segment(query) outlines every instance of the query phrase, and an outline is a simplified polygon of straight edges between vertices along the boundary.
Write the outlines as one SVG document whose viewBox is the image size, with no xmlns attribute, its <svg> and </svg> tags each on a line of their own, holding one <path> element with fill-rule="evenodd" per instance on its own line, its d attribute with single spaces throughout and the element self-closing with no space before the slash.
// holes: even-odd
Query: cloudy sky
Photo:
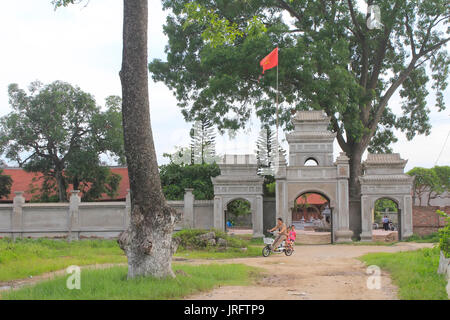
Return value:
<svg viewBox="0 0 450 320">
<path fill-rule="evenodd" d="M 120 80 L 118 74 L 121 65 L 122 35 L 122 0 L 91 0 L 86 8 L 81 5 L 53 10 L 49 0 L 23 0 L 7 1 L 1 0 L 0 5 L 0 39 L 2 46 L 0 53 L 0 117 L 6 115 L 11 110 L 8 103 L 7 86 L 11 83 L 18 83 L 20 87 L 27 88 L 30 82 L 37 80 L 47 83 L 57 80 L 62 80 L 81 87 L 85 91 L 92 93 L 99 104 L 103 105 L 106 96 L 121 94 Z M 168 88 L 163 83 L 153 83 L 150 78 L 150 97 L 151 117 L 156 148 L 159 163 L 164 163 L 163 153 L 173 151 L 175 146 L 187 146 L 189 142 L 189 131 L 191 124 L 185 122 L 176 104 L 176 100 Z M 439 157 L 438 165 L 450 165 L 450 137 L 444 148 L 444 143 L 450 132 L 450 109 L 440 113 L 434 111 L 434 96 L 431 92 L 427 100 L 432 110 L 430 116 L 433 128 L 430 136 L 419 136 L 409 143 L 402 133 L 398 133 L 399 141 L 393 146 L 394 152 L 399 152 L 404 159 L 408 159 L 407 169 L 417 166 L 432 167 Z M 149 0 L 149 60 L 156 58 L 165 59 L 164 48 L 168 40 L 161 31 L 167 12 L 163 11 L 159 0 Z M 239 133 L 235 139 L 230 139 L 226 136 L 217 138 L 217 152 L 222 153 L 250 153 L 254 151 L 259 124 L 254 118 L 248 131 Z M 395 111 L 400 109 L 400 101 L 397 95 L 391 101 L 390 105 Z M 450 92 L 448 88 L 445 94 L 446 104 L 450 105 Z M 336 156 L 340 150 L 335 143 Z"/>
</svg>

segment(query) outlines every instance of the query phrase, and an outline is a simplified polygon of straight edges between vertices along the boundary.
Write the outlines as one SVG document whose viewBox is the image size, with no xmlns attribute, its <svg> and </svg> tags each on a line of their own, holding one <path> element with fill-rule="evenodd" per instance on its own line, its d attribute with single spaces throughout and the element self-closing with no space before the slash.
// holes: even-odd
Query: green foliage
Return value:
<svg viewBox="0 0 450 320">
<path fill-rule="evenodd" d="M 369 266 L 376 265 L 383 269 L 387 270 L 390 274 L 394 284 L 399 287 L 398 295 L 401 300 L 448 300 L 446 289 L 447 282 L 444 276 L 436 273 L 439 263 L 439 248 L 436 247 L 432 249 L 424 249 L 416 251 L 411 251 L 392 253 L 371 253 L 359 258 Z"/>
<path fill-rule="evenodd" d="M 30 202 L 39 202 L 43 203 L 50 202 L 58 202 L 59 198 L 58 199 L 57 188 L 54 178 L 48 175 L 44 175 L 40 177 L 33 177 L 32 182 L 29 186 L 28 193 L 32 195 Z M 40 183 L 41 183 L 40 188 L 33 183 Z"/>
<path fill-rule="evenodd" d="M 416 234 L 414 234 L 406 239 L 405 242 L 409 242 L 428 243 L 438 243 L 440 239 L 439 236 L 440 235 L 436 232 L 428 235 L 420 236 Z"/>
<path fill-rule="evenodd" d="M 384 198 L 377 200 L 375 203 L 375 212 L 383 214 L 386 210 L 387 208 L 388 212 L 398 212 L 398 208 L 396 203 L 392 200 L 385 198 Z"/>
<path fill-rule="evenodd" d="M 423 195 L 428 194 L 427 201 L 427 205 L 430 205 L 431 200 L 442 196 L 442 194 L 450 192 L 450 166 L 436 166 L 432 168 L 426 168 L 416 167 L 412 169 L 407 173 L 415 178 L 414 181 L 414 196 L 419 198 L 420 205 L 422 205 L 422 199 Z"/>
<path fill-rule="evenodd" d="M 179 239 L 179 246 L 180 250 L 191 249 L 208 249 L 205 243 L 197 238 L 200 235 L 205 234 L 212 231 L 215 233 L 216 239 L 221 238 L 226 240 L 229 248 L 248 248 L 247 242 L 243 240 L 236 237 L 230 236 L 224 232 L 214 229 L 209 230 L 197 229 L 186 229 L 176 232 L 173 237 Z"/>
<path fill-rule="evenodd" d="M 276 138 L 276 132 L 271 129 L 270 126 L 264 126 L 260 131 L 256 144 L 256 157 L 258 165 L 258 174 L 265 176 L 274 174 L 274 166 L 276 147 L 277 143 Z"/>
<path fill-rule="evenodd" d="M 220 170 L 217 164 L 201 164 L 187 165 L 183 164 L 169 163 L 170 164 L 160 166 L 160 173 L 162 188 L 165 196 L 167 200 L 182 200 L 184 196 L 186 188 L 194 188 L 193 193 L 196 199 L 201 200 L 209 200 L 214 198 L 214 191 L 211 178 L 220 175 Z"/>
<path fill-rule="evenodd" d="M 1 168 L 0 170 L 0 199 L 3 197 L 7 197 L 10 193 L 11 188 L 12 184 L 12 180 L 10 176 L 8 175 L 4 175 L 2 174 L 3 170 Z"/>
<path fill-rule="evenodd" d="M 191 139 L 191 164 L 198 164 L 213 163 L 216 161 L 215 144 L 215 130 L 212 123 L 208 118 L 202 118 L 194 123 L 190 133 Z"/>
<path fill-rule="evenodd" d="M 399 1 L 381 0 L 376 2 L 380 9 L 382 24 L 381 29 L 368 29 L 367 24 L 367 13 L 359 11 L 355 1 L 327 1 L 297 0 L 293 1 L 221 0 L 163 0 L 163 8 L 171 10 L 163 30 L 169 39 L 166 62 L 155 58 L 149 66 L 154 81 L 162 81 L 174 92 L 186 121 L 192 121 L 202 114 L 219 126 L 219 130 L 243 128 L 248 123 L 254 110 L 263 123 L 275 125 L 275 90 L 276 72 L 269 71 L 258 81 L 261 70 L 258 62 L 275 47 L 279 47 L 279 76 L 280 124 L 289 129 L 293 127 L 290 121 L 293 110 L 323 109 L 331 119 L 331 128 L 336 134 L 341 148 L 350 156 L 361 154 L 367 147 L 372 152 L 391 152 L 390 144 L 396 141 L 394 129 L 403 130 L 409 140 L 417 134 L 429 134 L 430 128 L 426 98 L 428 93 L 427 86 L 430 82 L 437 95 L 436 106 L 439 111 L 445 108 L 443 94 L 446 87 L 450 60 L 446 48 L 450 31 L 445 25 L 449 20 L 449 7 L 444 0 Z M 402 111 L 395 115 L 388 101 L 398 91 L 402 99 Z"/>
<path fill-rule="evenodd" d="M 450 258 L 450 217 L 447 213 L 440 210 L 437 210 L 437 214 L 438 214 L 442 217 L 444 217 L 445 225 L 444 227 L 439 229 L 438 234 L 439 232 L 439 246 L 442 251 L 447 258 Z"/>
<path fill-rule="evenodd" d="M 67 290 L 66 284 L 67 276 L 60 276 L 48 281 L 41 282 L 31 287 L 22 288 L 18 290 L 2 293 L 2 299 L 23 300 L 96 300 L 100 299 L 115 300 L 138 300 L 147 299 L 151 300 L 168 299 L 180 299 L 186 296 L 204 291 L 211 290 L 216 286 L 249 285 L 259 271 L 254 268 L 241 264 L 210 264 L 197 266 L 187 265 L 174 265 L 173 269 L 177 278 L 158 279 L 151 277 L 144 277 L 127 280 L 127 267 L 116 267 L 100 270 L 84 270 L 81 274 L 81 290 Z"/>
<path fill-rule="evenodd" d="M 0 119 L 0 154 L 4 154 L 9 160 L 16 162 L 26 170 L 33 172 L 42 172 L 48 188 L 42 190 L 44 194 L 50 191 L 50 185 L 55 186 L 60 201 L 67 201 L 66 190 L 69 184 L 73 184 L 76 190 L 81 183 L 92 184 L 94 188 L 89 193 L 88 198 L 96 198 L 100 196 L 99 192 L 108 187 L 97 187 L 95 183 L 108 183 L 107 178 L 99 179 L 107 169 L 101 168 L 100 154 L 117 155 L 117 161 L 123 162 L 124 156 L 122 121 L 120 108 L 121 98 L 112 96 L 107 98 L 106 103 L 107 110 L 102 113 L 91 94 L 82 91 L 79 87 L 75 87 L 65 82 L 56 81 L 47 85 L 37 82 L 30 83 L 29 93 L 19 88 L 17 84 L 11 84 L 8 89 L 9 101 L 13 111 Z M 109 189 L 117 186 L 114 178 L 109 178 Z"/>
<path fill-rule="evenodd" d="M 83 265 L 109 263 L 126 262 L 126 258 L 116 241 L 110 240 L 91 240 L 73 241 L 69 243 L 67 241 L 43 239 L 18 239 L 15 241 L 8 239 L 0 239 L 0 282 L 9 280 L 20 279 L 66 268 L 71 265 Z"/>
<path fill-rule="evenodd" d="M 236 199 L 227 204 L 227 214 L 229 214 L 235 217 L 243 216 L 251 214 L 251 212 L 250 203 L 246 200 L 240 199 Z"/>
</svg>

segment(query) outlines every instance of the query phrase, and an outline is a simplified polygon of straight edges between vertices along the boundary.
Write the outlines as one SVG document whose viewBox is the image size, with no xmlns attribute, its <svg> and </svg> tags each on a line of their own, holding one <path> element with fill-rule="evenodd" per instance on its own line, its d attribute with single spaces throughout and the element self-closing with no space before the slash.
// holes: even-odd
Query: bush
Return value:
<svg viewBox="0 0 450 320">
<path fill-rule="evenodd" d="M 184 229 L 174 234 L 173 238 L 178 238 L 179 242 L 179 249 L 204 249 L 208 248 L 207 243 L 198 237 L 209 232 L 215 232 L 215 237 L 216 243 L 219 238 L 225 239 L 227 242 L 227 247 L 236 248 L 248 248 L 247 242 L 238 238 L 230 236 L 224 232 L 214 229 L 207 230 L 191 229 Z"/>
<path fill-rule="evenodd" d="M 442 211 L 438 210 L 437 209 L 436 213 L 443 217 L 444 217 L 446 225 L 438 231 L 439 233 L 439 245 L 440 249 L 444 254 L 446 258 L 450 258 L 450 216 L 446 213 Z"/>
</svg>

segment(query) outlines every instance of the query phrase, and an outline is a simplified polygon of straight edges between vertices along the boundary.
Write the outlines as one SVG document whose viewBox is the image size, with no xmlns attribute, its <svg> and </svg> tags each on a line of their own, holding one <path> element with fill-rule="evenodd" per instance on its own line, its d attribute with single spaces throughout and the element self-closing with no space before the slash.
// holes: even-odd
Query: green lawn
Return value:
<svg viewBox="0 0 450 320">
<path fill-rule="evenodd" d="M 36 239 L 20 239 L 15 242 L 5 239 L 0 239 L 0 281 L 5 281 L 15 279 L 20 279 L 66 268 L 71 265 L 84 265 L 110 263 L 121 263 L 126 262 L 126 258 L 115 240 L 86 240 L 69 242 L 62 240 Z"/>
<path fill-rule="evenodd" d="M 394 253 L 371 253 L 359 258 L 368 265 L 376 265 L 389 272 L 394 284 L 398 286 L 399 290 L 398 294 L 400 299 L 407 300 L 447 300 L 448 296 L 445 288 L 447 283 L 444 276 L 436 273 L 439 262 L 439 248 L 425 249 L 415 251 L 402 252 Z"/>
<path fill-rule="evenodd" d="M 205 249 L 207 250 L 180 250 L 176 252 L 175 257 L 190 259 L 223 259 L 238 258 L 253 257 L 262 256 L 262 246 L 248 246 L 247 250 L 243 251 L 238 248 L 230 248 L 225 251 L 211 250 Z"/>
<path fill-rule="evenodd" d="M 1 293 L 0 299 L 28 299 L 32 300 L 37 299 L 41 300 L 50 299 L 64 300 L 91 299 L 179 299 L 185 296 L 202 291 L 210 290 L 217 286 L 230 285 L 248 285 L 259 275 L 259 270 L 240 264 L 228 264 L 224 265 L 213 264 L 197 266 L 179 265 L 174 266 L 174 270 L 177 274 L 177 278 L 157 279 L 149 277 L 126 280 L 127 267 L 115 267 L 99 270 L 81 270 L 81 290 L 69 290 L 66 286 L 67 276 L 39 283 L 31 287 L 26 287 L 18 290 Z"/>
<path fill-rule="evenodd" d="M 21 279 L 42 274 L 48 272 L 64 269 L 71 265 L 76 265 L 80 266 L 85 265 L 111 263 L 126 263 L 126 257 L 115 240 L 88 240 L 74 241 L 70 243 L 64 240 L 38 239 L 18 239 L 15 243 L 7 239 L 0 239 L 0 282 L 17 279 Z M 249 245 L 247 251 L 243 251 L 239 248 L 229 248 L 225 251 L 215 251 L 214 249 L 194 250 L 183 250 L 181 247 L 175 255 L 177 257 L 191 259 L 224 259 L 246 257 L 252 257 L 261 255 L 262 248 Z"/>
</svg>

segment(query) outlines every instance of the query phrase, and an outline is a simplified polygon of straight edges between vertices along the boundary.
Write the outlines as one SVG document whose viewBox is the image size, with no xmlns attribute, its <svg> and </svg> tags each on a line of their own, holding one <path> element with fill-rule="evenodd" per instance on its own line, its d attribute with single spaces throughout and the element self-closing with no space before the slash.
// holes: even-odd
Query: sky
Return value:
<svg viewBox="0 0 450 320">
<path fill-rule="evenodd" d="M 78 86 L 83 90 L 94 95 L 99 105 L 104 105 L 104 99 L 110 95 L 121 95 L 120 79 L 118 74 L 121 67 L 123 0 L 90 0 L 87 6 L 79 5 L 54 10 L 50 0 L 1 0 L 0 5 L 0 39 L 2 46 L 0 53 L 0 118 L 11 111 L 8 101 L 7 88 L 10 83 L 16 83 L 25 90 L 32 81 L 39 80 L 44 83 L 62 80 Z M 161 82 L 155 84 L 149 76 L 149 88 L 150 108 L 152 127 L 159 164 L 167 163 L 162 153 L 173 152 L 176 146 L 189 146 L 189 133 L 192 123 L 186 123 L 177 105 L 177 101 L 170 90 Z M 431 167 L 435 165 L 450 165 L 450 138 L 444 143 L 450 132 L 450 108 L 440 113 L 434 109 L 434 95 L 431 91 L 428 98 L 432 128 L 430 136 L 417 136 L 411 141 L 407 141 L 404 133 L 396 132 L 399 141 L 392 145 L 393 151 L 401 154 L 402 158 L 408 159 L 406 171 L 416 166 Z M 159 0 L 149 0 L 149 33 L 148 46 L 149 62 L 155 58 L 165 60 L 164 48 L 168 41 L 162 30 L 168 12 L 163 11 Z M 216 137 L 216 150 L 218 154 L 245 153 L 254 153 L 260 122 L 253 116 L 248 129 L 240 132 L 231 140 L 228 135 Z M 400 110 L 400 99 L 397 93 L 389 103 L 394 112 Z M 446 88 L 445 97 L 446 104 L 450 107 L 450 88 Z M 335 142 L 335 158 L 341 150 Z"/>
</svg>

